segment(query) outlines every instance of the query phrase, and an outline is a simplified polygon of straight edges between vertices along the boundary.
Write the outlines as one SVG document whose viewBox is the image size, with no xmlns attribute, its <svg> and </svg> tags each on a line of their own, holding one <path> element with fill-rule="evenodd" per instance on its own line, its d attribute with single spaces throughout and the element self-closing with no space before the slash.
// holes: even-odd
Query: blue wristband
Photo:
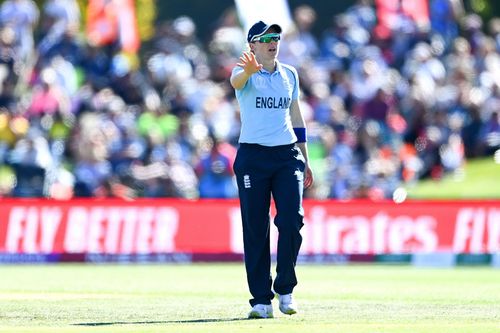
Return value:
<svg viewBox="0 0 500 333">
<path fill-rule="evenodd" d="M 297 143 L 303 143 L 307 141 L 306 128 L 293 128 L 295 134 L 297 138 Z"/>
</svg>

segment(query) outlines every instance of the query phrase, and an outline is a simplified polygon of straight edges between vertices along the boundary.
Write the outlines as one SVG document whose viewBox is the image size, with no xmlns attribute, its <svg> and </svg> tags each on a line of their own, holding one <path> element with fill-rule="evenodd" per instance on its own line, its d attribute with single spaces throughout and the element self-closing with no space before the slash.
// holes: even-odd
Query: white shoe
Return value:
<svg viewBox="0 0 500 333">
<path fill-rule="evenodd" d="M 251 311 L 249 312 L 248 317 L 250 319 L 269 318 L 273 318 L 273 308 L 271 304 L 267 305 L 268 304 L 257 304 L 253 306 Z"/>
<path fill-rule="evenodd" d="M 277 294 L 277 295 L 279 299 L 279 308 L 282 313 L 290 315 L 298 313 L 297 312 L 297 305 L 294 300 L 292 294 L 290 293 L 291 294 L 281 295 Z"/>
</svg>

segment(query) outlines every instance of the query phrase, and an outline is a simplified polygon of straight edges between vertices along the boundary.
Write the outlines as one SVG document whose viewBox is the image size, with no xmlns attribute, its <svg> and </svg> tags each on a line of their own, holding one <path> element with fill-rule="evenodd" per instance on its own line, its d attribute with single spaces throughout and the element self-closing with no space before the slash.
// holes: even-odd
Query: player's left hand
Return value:
<svg viewBox="0 0 500 333">
<path fill-rule="evenodd" d="M 305 175 L 304 182 L 304 188 L 306 189 L 310 187 L 313 183 L 314 179 L 314 176 L 312 170 L 309 165 L 309 163 L 306 163 L 305 172 L 304 170 Z"/>
</svg>

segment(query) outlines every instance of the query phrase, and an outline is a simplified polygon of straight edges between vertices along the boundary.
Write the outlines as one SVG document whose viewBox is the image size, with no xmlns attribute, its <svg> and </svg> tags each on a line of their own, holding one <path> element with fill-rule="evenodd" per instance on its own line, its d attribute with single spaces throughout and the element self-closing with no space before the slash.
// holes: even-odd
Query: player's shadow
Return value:
<svg viewBox="0 0 500 333">
<path fill-rule="evenodd" d="M 247 318 L 209 318 L 205 319 L 201 319 L 181 320 L 159 321 L 138 321 L 126 322 L 122 321 L 112 322 L 101 322 L 81 323 L 71 324 L 74 326 L 101 326 L 124 325 L 135 325 L 158 324 L 165 324 L 188 323 L 200 323 L 223 322 L 228 322 L 235 321 L 250 320 Z"/>
</svg>

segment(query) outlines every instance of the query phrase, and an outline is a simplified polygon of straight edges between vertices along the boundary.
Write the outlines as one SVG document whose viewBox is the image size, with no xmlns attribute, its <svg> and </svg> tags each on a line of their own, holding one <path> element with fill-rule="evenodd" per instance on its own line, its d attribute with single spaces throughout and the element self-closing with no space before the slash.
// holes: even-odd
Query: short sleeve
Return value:
<svg viewBox="0 0 500 333">
<path fill-rule="evenodd" d="M 295 82 L 292 93 L 292 100 L 298 100 L 300 96 L 299 95 L 299 90 L 300 92 L 299 85 L 299 77 L 297 72 L 295 68 L 292 67 L 291 70 Z"/>
<path fill-rule="evenodd" d="M 239 73 L 244 71 L 244 69 L 243 68 L 239 66 L 235 66 L 232 70 L 232 74 L 230 75 L 235 75 Z"/>
</svg>

